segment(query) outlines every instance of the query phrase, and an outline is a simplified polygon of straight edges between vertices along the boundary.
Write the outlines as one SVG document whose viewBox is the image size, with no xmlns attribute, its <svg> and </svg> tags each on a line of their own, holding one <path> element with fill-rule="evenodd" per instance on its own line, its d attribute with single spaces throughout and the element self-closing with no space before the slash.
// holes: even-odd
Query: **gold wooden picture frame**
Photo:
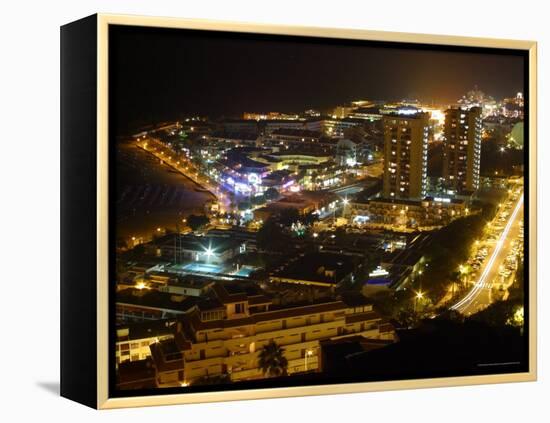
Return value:
<svg viewBox="0 0 550 423">
<path fill-rule="evenodd" d="M 62 221 L 61 324 L 61 395 L 98 409 L 513 382 L 536 381 L 537 125 L 537 43 L 526 41 L 342 29 L 281 26 L 169 18 L 97 14 L 61 27 L 61 217 Z M 497 100 L 477 91 L 469 93 L 456 104 L 430 105 L 422 101 L 341 101 L 332 112 L 243 110 L 243 119 L 208 120 L 190 115 L 123 134 L 134 149 L 187 178 L 215 196 L 205 213 L 209 226 L 188 223 L 196 214 L 179 215 L 181 226 L 159 226 L 149 239 L 127 239 L 121 248 L 116 231 L 121 220 L 114 205 L 120 198 L 117 185 L 119 153 L 113 148 L 122 134 L 113 128 L 121 105 L 112 105 L 121 79 L 111 76 L 120 48 L 166 32 L 183 40 L 189 36 L 238 39 L 242 43 L 294 45 L 329 45 L 336 50 L 346 48 L 422 52 L 514 58 L 521 62 L 521 93 Z M 457 325 L 504 318 L 507 334 L 521 341 L 519 362 L 500 362 L 481 355 L 475 372 L 440 369 L 427 377 L 411 372 L 375 375 L 370 378 L 335 377 L 339 367 L 330 365 L 344 357 L 366 373 L 374 371 L 367 362 L 398 357 L 401 352 L 386 349 L 408 333 L 434 325 L 443 313 Z M 467 244 L 472 258 L 460 265 L 436 303 L 425 288 L 434 274 L 424 253 L 411 264 L 395 261 L 394 245 L 403 243 L 405 252 L 421 251 L 422 240 L 456 223 L 485 212 L 478 192 L 484 184 L 501 195 L 487 221 L 496 228 L 483 229 L 482 248 Z M 267 234 L 268 243 L 281 231 L 284 247 L 294 251 L 267 271 L 239 258 L 252 244 L 255 260 L 263 248 L 257 238 L 269 220 L 275 229 Z M 436 187 L 415 189 L 413 172 L 416 139 L 422 175 L 427 166 L 428 144 L 439 143 L 446 167 Z M 501 154 L 522 158 L 503 175 L 486 176 L 480 184 L 479 157 L 489 154 L 480 147 L 494 141 Z M 390 235 L 379 242 L 392 244 L 384 262 L 353 250 L 344 242 L 374 229 Z M 380 311 L 382 298 L 405 297 L 410 320 L 400 326 Z M 316 331 L 336 331 L 315 337 L 307 331 L 299 341 L 287 342 L 279 332 L 293 327 L 288 319 L 308 316 L 301 325 Z M 138 247 L 159 259 L 144 266 L 134 254 L 124 277 L 117 273 L 117 260 Z M 400 181 L 408 178 L 402 195 L 391 186 L 392 143 L 402 145 L 407 159 L 395 159 Z M 360 199 L 358 190 L 348 197 L 347 188 L 369 188 L 363 183 L 378 163 L 379 194 Z M 450 158 L 465 145 L 464 185 L 458 185 L 463 172 Z M 280 202 L 296 203 L 298 198 L 308 205 L 295 214 L 282 212 Z M 282 325 L 257 337 L 256 326 L 278 319 Z M 174 303 L 178 306 L 151 305 L 143 299 L 152 294 Z M 217 342 L 224 351 L 216 357 L 197 345 Z M 192 154 L 217 155 L 209 167 L 192 159 Z M 115 50 L 116 28 L 131 31 Z M 254 362 L 254 369 L 235 365 L 238 354 Z M 520 307 L 507 304 L 513 290 L 523 299 Z M 273 346 L 266 370 L 256 361 Z M 240 175 L 236 170 L 261 165 L 262 170 Z M 196 180 L 183 169 L 180 159 L 196 170 Z M 427 219 L 428 209 L 440 215 L 437 225 Z M 226 243 L 229 259 L 214 260 Z M 230 132 L 245 131 L 256 131 L 230 140 Z M 151 320 L 162 320 L 163 330 L 152 329 Z M 327 322 L 343 321 L 341 328 L 325 328 Z M 275 187 L 275 197 L 266 199 L 268 187 Z M 176 190 L 154 195 L 180 196 Z M 128 375 L 123 389 L 120 368 Z M 294 158 L 282 157 L 289 146 Z M 313 266 L 314 279 L 303 269 Z M 237 177 L 248 178 L 237 189 Z M 240 349 L 233 340 L 239 338 L 245 346 Z M 234 335 L 214 335 L 230 329 Z M 282 216 L 292 216 L 285 227 Z M 132 331 L 149 334 L 131 337 Z M 229 159 L 241 162 L 231 168 Z M 192 133 L 206 127 L 199 137 Z M 296 295 L 294 302 L 283 295 Z M 316 180 L 307 173 L 316 170 Z M 483 318 L 472 317 L 485 310 Z"/>
</svg>

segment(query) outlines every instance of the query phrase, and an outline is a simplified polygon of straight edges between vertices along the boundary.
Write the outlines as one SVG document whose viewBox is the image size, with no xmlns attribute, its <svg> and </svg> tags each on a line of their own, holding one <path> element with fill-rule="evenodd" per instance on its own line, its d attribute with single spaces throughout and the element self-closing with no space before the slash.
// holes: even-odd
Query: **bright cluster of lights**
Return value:
<svg viewBox="0 0 550 423">
<path fill-rule="evenodd" d="M 389 274 L 389 272 L 381 267 L 382 266 L 377 266 L 377 268 L 373 270 L 373 271 L 369 273 L 369 277 L 373 278 L 375 277 L 379 277 L 388 276 Z"/>
<path fill-rule="evenodd" d="M 502 248 L 514 221 L 523 203 L 523 195 L 521 195 L 512 214 L 509 219 L 497 243 L 485 268 L 478 281 L 467 295 L 461 300 L 451 307 L 451 309 L 456 310 L 468 305 L 474 300 L 482 289 L 496 259 Z"/>
</svg>

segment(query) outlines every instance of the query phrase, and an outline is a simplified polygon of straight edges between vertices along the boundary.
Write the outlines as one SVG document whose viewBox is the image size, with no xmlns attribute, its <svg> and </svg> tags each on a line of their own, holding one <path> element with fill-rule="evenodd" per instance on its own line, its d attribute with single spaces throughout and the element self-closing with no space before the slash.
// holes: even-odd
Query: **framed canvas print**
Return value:
<svg viewBox="0 0 550 423">
<path fill-rule="evenodd" d="M 61 27 L 61 395 L 95 408 L 105 408 L 536 380 L 536 42 L 349 30 L 274 26 L 132 16 L 94 15 Z"/>
</svg>

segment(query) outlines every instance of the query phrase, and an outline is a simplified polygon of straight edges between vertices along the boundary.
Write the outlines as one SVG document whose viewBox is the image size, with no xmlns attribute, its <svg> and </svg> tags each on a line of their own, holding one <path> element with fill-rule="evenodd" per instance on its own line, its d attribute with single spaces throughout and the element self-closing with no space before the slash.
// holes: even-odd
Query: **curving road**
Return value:
<svg viewBox="0 0 550 423">
<path fill-rule="evenodd" d="M 489 305 L 492 301 L 492 297 L 491 293 L 493 286 L 493 282 L 497 277 L 499 273 L 499 268 L 506 258 L 510 251 L 512 242 L 518 235 L 520 230 L 519 223 L 523 216 L 523 191 L 519 196 L 511 211 L 510 215 L 495 245 L 483 264 L 477 280 L 470 291 L 460 300 L 450 307 L 450 309 L 459 311 L 463 314 L 468 315 L 475 313 Z"/>
</svg>

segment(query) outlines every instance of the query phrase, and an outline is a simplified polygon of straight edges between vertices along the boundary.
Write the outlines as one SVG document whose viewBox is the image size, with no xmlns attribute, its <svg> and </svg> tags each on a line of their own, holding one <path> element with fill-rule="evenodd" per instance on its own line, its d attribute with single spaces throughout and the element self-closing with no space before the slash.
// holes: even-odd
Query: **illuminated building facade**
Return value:
<svg viewBox="0 0 550 423">
<path fill-rule="evenodd" d="M 343 137 L 345 130 L 362 125 L 365 121 L 364 119 L 350 118 L 345 118 L 321 117 L 315 117 L 307 120 L 304 125 L 305 129 L 318 132 L 327 137 Z"/>
<path fill-rule="evenodd" d="M 263 120 L 298 120 L 299 116 L 295 114 L 290 114 L 278 112 L 259 113 L 255 112 L 247 112 L 243 113 L 243 120 L 254 120 L 258 121 Z"/>
<path fill-rule="evenodd" d="M 351 140 L 347 139 L 341 139 L 336 146 L 336 163 L 341 166 L 355 166 L 357 163 L 357 144 Z"/>
<path fill-rule="evenodd" d="M 445 137 L 445 154 L 443 170 L 443 176 L 445 180 L 447 188 L 459 194 L 476 191 L 479 187 L 482 122 L 481 114 L 483 110 L 479 107 L 473 107 L 468 110 L 457 108 L 451 108 L 446 111 L 445 127 L 444 131 Z"/>
<path fill-rule="evenodd" d="M 175 326 L 172 326 L 168 320 L 158 320 L 156 321 L 150 321 L 145 323 L 121 326 L 116 330 L 116 345 L 115 349 L 116 355 L 116 364 L 122 363 L 128 361 L 136 361 L 143 360 L 151 356 L 149 346 L 152 344 L 161 340 L 173 338 Z"/>
<path fill-rule="evenodd" d="M 493 97 L 486 94 L 483 91 L 476 89 L 469 91 L 463 97 L 458 100 L 458 106 L 468 109 L 474 107 L 480 107 L 481 109 L 482 117 L 485 118 L 490 116 L 494 116 L 499 114 L 499 109 L 498 104 Z"/>
<path fill-rule="evenodd" d="M 379 107 L 363 107 L 355 109 L 352 113 L 348 114 L 350 118 L 355 119 L 360 119 L 372 121 L 380 120 L 382 117 Z"/>
<path fill-rule="evenodd" d="M 321 132 L 304 129 L 295 129 L 282 128 L 274 130 L 271 134 L 271 138 L 285 144 L 290 143 L 318 143 L 322 134 Z"/>
<path fill-rule="evenodd" d="M 384 116 L 383 120 L 384 130 L 384 167 L 383 194 L 385 198 L 396 199 L 421 199 L 426 196 L 427 174 L 427 161 L 429 114 L 414 110 L 404 109 Z"/>
<path fill-rule="evenodd" d="M 397 202 L 389 199 L 374 199 L 363 202 L 351 202 L 348 208 L 352 222 L 359 225 L 366 223 L 373 225 L 391 225 L 393 230 L 399 230 L 400 227 L 408 228 L 423 227 L 433 227 L 442 226 L 448 224 L 455 218 L 467 216 L 470 212 L 463 201 L 459 199 L 439 198 L 426 197 L 424 200 L 401 200 Z"/>
<path fill-rule="evenodd" d="M 264 346 L 274 339 L 281 346 L 288 361 L 288 374 L 316 371 L 320 368 L 320 342 L 324 340 L 358 336 L 369 339 L 395 340 L 394 326 L 383 321 L 366 300 L 360 303 L 341 300 L 333 300 L 322 303 L 272 309 L 271 299 L 261 292 L 249 292 L 234 286 L 218 284 L 214 288 L 216 301 L 205 307 L 199 306 L 180 318 L 174 339 L 153 343 L 150 347 L 156 373 L 157 386 L 177 386 L 194 383 L 198 380 L 226 375 L 232 381 L 256 379 L 264 377 L 258 363 L 258 357 Z"/>
<path fill-rule="evenodd" d="M 202 262 L 214 264 L 221 264 L 227 262 L 237 255 L 243 253 L 246 249 L 245 245 L 233 239 L 222 237 L 169 234 L 155 240 L 145 248 L 158 257 L 162 257 L 177 262 Z"/>
<path fill-rule="evenodd" d="M 332 112 L 332 117 L 338 119 L 343 119 L 348 117 L 357 107 L 349 106 L 337 106 Z"/>
<path fill-rule="evenodd" d="M 297 130 L 306 128 L 305 122 L 304 120 L 284 119 L 272 119 L 270 120 L 266 120 L 262 126 L 265 134 L 272 134 L 275 130 L 282 129 L 297 129 Z"/>
<path fill-rule="evenodd" d="M 505 117 L 509 118 L 520 119 L 524 119 L 524 97 L 522 92 L 518 92 L 514 98 L 508 98 L 504 99 L 502 109 L 502 113 Z"/>
</svg>

